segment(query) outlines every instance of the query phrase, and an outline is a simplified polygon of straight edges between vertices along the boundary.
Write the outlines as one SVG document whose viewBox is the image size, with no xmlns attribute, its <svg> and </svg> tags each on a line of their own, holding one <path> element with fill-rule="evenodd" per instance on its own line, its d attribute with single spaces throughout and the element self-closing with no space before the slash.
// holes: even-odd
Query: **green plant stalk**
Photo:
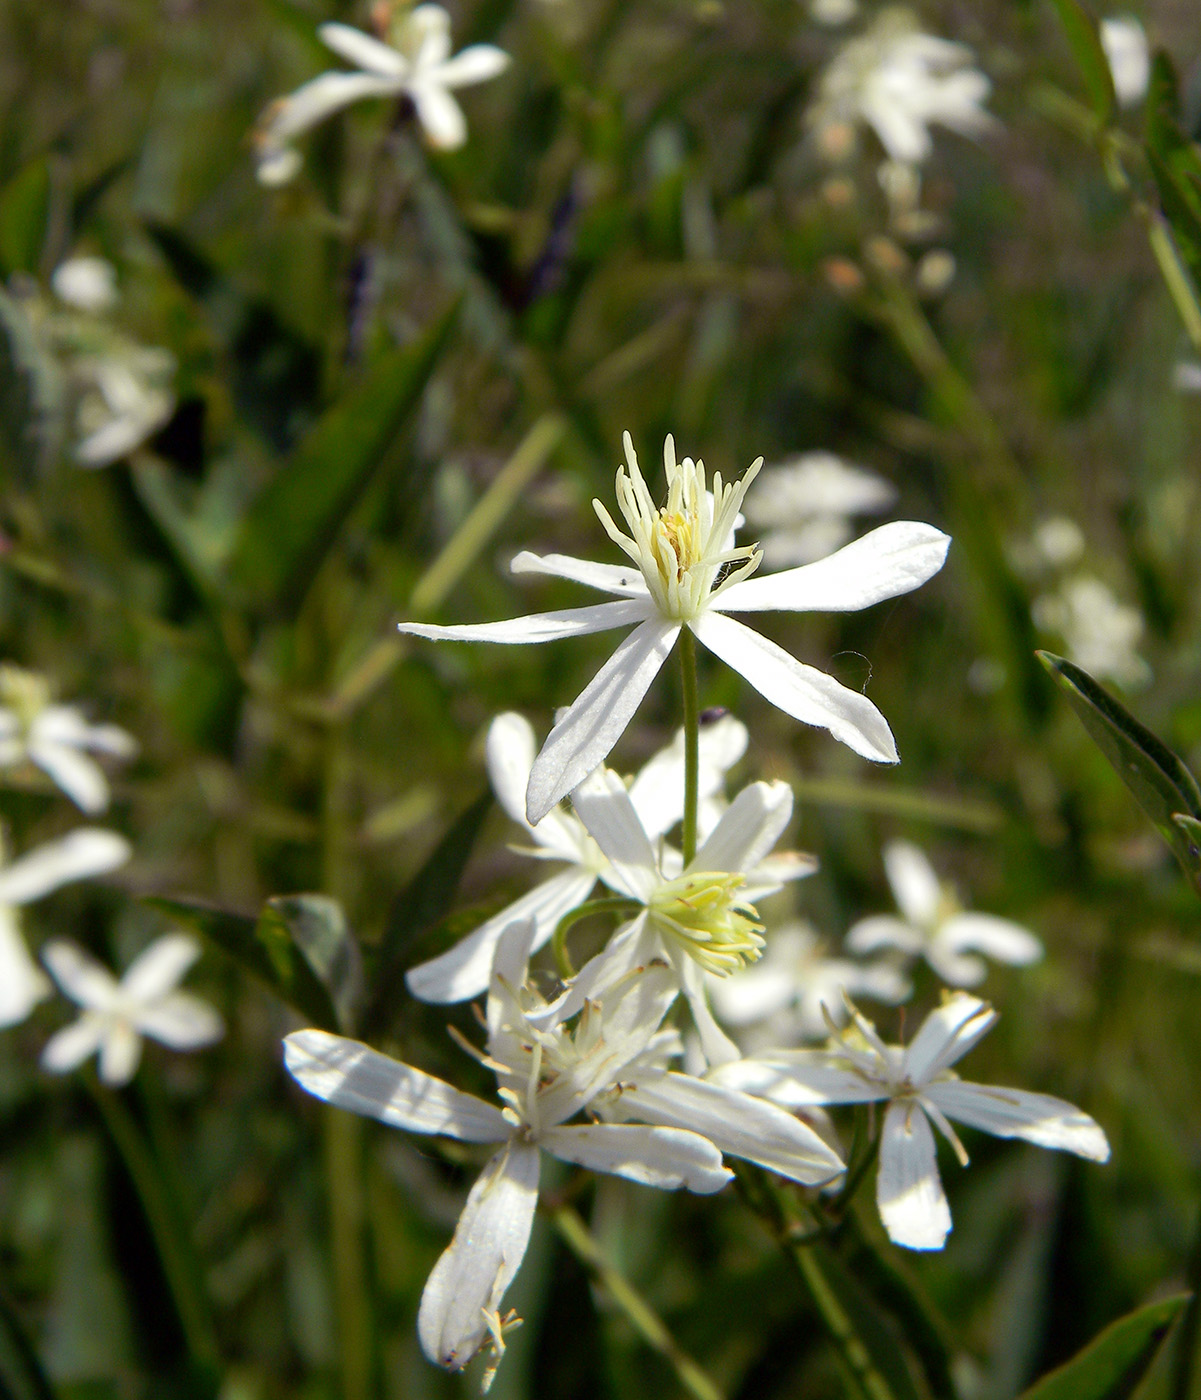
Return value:
<svg viewBox="0 0 1201 1400">
<path fill-rule="evenodd" d="M 592 915 L 611 912 L 628 913 L 637 911 L 638 905 L 626 896 L 614 896 L 588 901 L 569 911 L 557 922 L 552 939 L 552 950 L 558 972 L 562 980 L 567 981 L 574 977 L 576 972 L 566 945 L 566 937 L 575 924 Z"/>
<path fill-rule="evenodd" d="M 695 858 L 697 847 L 699 786 L 699 707 L 695 637 L 687 625 L 681 628 L 679 639 L 682 673 L 683 720 L 684 734 L 684 804 L 682 828 L 682 853 L 685 869 Z"/>
<path fill-rule="evenodd" d="M 140 1128 L 121 1097 L 101 1085 L 90 1070 L 82 1077 L 134 1184 L 153 1236 L 191 1357 L 207 1365 L 217 1365 L 219 1354 L 210 1308 L 203 1284 L 203 1273 L 184 1222 L 180 1218 L 153 1153 Z"/>
<path fill-rule="evenodd" d="M 641 1338 L 671 1365 L 683 1389 L 695 1400 L 722 1400 L 722 1392 L 702 1368 L 680 1348 L 661 1319 L 619 1270 L 607 1259 L 578 1213 L 571 1206 L 559 1205 L 550 1210 L 550 1218 L 561 1239 L 621 1310 Z"/>
<path fill-rule="evenodd" d="M 1187 1281 L 1192 1293 L 1176 1327 L 1175 1349 L 1172 1365 L 1170 1388 L 1170 1400 L 1193 1400 L 1198 1351 L 1198 1342 L 1201 1331 L 1201 1297 L 1197 1291 L 1201 1286 L 1201 1214 L 1199 1214 L 1196 1231 L 1187 1269 Z"/>
</svg>

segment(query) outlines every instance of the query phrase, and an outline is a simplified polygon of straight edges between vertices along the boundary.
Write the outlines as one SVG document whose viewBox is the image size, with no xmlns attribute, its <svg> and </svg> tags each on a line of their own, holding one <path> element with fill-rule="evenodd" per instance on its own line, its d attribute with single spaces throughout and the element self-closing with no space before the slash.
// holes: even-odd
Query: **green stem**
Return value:
<svg viewBox="0 0 1201 1400">
<path fill-rule="evenodd" d="M 566 946 L 566 935 L 575 924 L 595 914 L 611 912 L 633 912 L 638 906 L 625 896 L 613 896 L 586 902 L 569 911 L 557 923 L 552 939 L 552 950 L 560 977 L 565 981 L 575 976 L 575 970 Z"/>
<path fill-rule="evenodd" d="M 1199 1331 L 1201 1333 L 1201 1298 L 1198 1291 L 1201 1286 L 1201 1216 L 1199 1216 L 1187 1270 L 1188 1285 L 1193 1291 L 1177 1325 L 1175 1354 L 1173 1360 L 1170 1390 L 1171 1400 L 1189 1400 L 1193 1393 L 1193 1380 L 1196 1370 Z"/>
<path fill-rule="evenodd" d="M 219 1355 L 209 1304 L 203 1285 L 203 1274 L 187 1229 L 166 1186 L 160 1168 L 138 1124 L 122 1099 L 97 1081 L 90 1071 L 82 1077 L 135 1186 L 154 1239 L 190 1355 L 197 1361 L 210 1365 L 217 1364 Z"/>
<path fill-rule="evenodd" d="M 722 1393 L 716 1384 L 695 1361 L 682 1350 L 658 1315 L 618 1269 L 608 1260 L 578 1213 L 568 1205 L 558 1205 L 549 1212 L 551 1220 L 564 1243 L 606 1291 L 644 1341 L 667 1360 L 684 1390 L 695 1400 L 722 1400 Z"/>
<path fill-rule="evenodd" d="M 686 868 L 696 856 L 699 791 L 699 706 L 695 639 L 690 629 L 685 625 L 680 632 L 680 650 L 682 670 L 682 689 L 684 720 L 684 806 L 682 828 L 682 856 Z"/>
</svg>

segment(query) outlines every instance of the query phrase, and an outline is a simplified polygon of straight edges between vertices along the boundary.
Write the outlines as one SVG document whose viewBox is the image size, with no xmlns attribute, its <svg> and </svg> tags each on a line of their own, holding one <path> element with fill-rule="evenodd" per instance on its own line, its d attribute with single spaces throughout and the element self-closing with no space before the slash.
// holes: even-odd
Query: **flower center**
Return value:
<svg viewBox="0 0 1201 1400">
<path fill-rule="evenodd" d="M 743 875 L 720 872 L 689 872 L 665 883 L 653 894 L 648 905 L 648 916 L 655 927 L 664 937 L 673 941 L 706 970 L 720 976 L 726 976 L 759 959 L 764 945 L 763 925 L 754 906 L 739 897 L 745 882 Z"/>
</svg>

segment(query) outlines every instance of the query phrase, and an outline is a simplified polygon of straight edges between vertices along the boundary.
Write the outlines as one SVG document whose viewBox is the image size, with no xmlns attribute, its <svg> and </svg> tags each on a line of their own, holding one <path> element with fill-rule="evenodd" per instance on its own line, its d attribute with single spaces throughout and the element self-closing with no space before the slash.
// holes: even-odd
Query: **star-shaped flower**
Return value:
<svg viewBox="0 0 1201 1400">
<path fill-rule="evenodd" d="M 892 948 L 907 956 L 924 958 L 941 980 L 957 988 L 977 985 L 986 975 L 987 967 L 979 953 L 1009 965 L 1024 966 L 1040 960 L 1043 954 L 1042 944 L 1034 934 L 1012 921 L 991 915 L 963 910 L 952 889 L 942 884 L 922 851 L 911 843 L 895 840 L 884 849 L 885 871 L 903 918 L 880 914 L 857 921 L 848 932 L 845 946 L 854 953 L 866 954 Z"/>
<path fill-rule="evenodd" d="M 937 1168 L 933 1123 L 950 1143 L 963 1166 L 969 1159 L 949 1119 L 1004 1138 L 1016 1138 L 1102 1162 L 1108 1160 L 1109 1148 L 1104 1132 L 1091 1117 L 1064 1101 L 1046 1095 L 961 1081 L 951 1068 L 994 1024 L 998 1016 L 985 1002 L 963 992 L 953 994 L 928 1016 L 908 1047 L 884 1045 L 872 1023 L 852 1008 L 852 1021 L 827 1050 L 776 1051 L 717 1068 L 710 1078 L 792 1107 L 888 1101 L 880 1142 L 876 1200 L 887 1232 L 894 1243 L 916 1249 L 941 1249 L 951 1228 L 951 1216 Z"/>
<path fill-rule="evenodd" d="M 78 946 L 66 940 L 53 940 L 43 949 L 42 958 L 65 994 L 84 1008 L 80 1018 L 53 1036 L 43 1050 L 42 1067 L 56 1073 L 69 1073 L 95 1053 L 99 1053 L 101 1081 L 116 1088 L 130 1081 L 138 1068 L 144 1035 L 177 1050 L 197 1049 L 217 1041 L 225 1030 L 219 1014 L 206 1002 L 176 987 L 202 952 L 198 941 L 184 934 L 167 934 L 155 941 L 134 960 L 120 981 Z"/>
<path fill-rule="evenodd" d="M 320 39 L 336 54 L 362 71 L 324 73 L 269 108 L 256 134 L 257 172 L 260 182 L 272 186 L 284 185 L 298 173 L 302 160 L 293 145 L 295 138 L 335 113 L 364 98 L 406 96 L 412 103 L 430 146 L 447 150 L 463 146 L 467 135 L 466 122 L 451 90 L 488 80 L 502 72 L 511 61 L 504 51 L 490 44 L 473 45 L 451 58 L 450 16 L 440 4 L 422 4 L 398 16 L 390 26 L 389 44 L 342 23 L 326 23 L 317 28 Z"/>
<path fill-rule="evenodd" d="M 732 540 L 744 497 L 761 464 L 760 458 L 738 482 L 726 485 L 718 472 L 708 490 L 703 463 L 676 459 L 673 439 L 669 435 L 663 449 L 669 496 L 663 508 L 656 508 L 640 472 L 628 432 L 624 438 L 627 466 L 617 469 L 617 498 L 630 535 L 621 532 L 601 503 L 593 501 L 604 527 L 634 565 L 601 564 L 560 555 L 536 556 L 525 551 L 513 560 L 513 571 L 557 575 L 618 596 L 616 601 L 487 624 L 440 627 L 405 622 L 399 630 L 427 638 L 535 644 L 634 624 L 634 628 L 555 726 L 531 768 L 526 800 L 528 820 L 535 824 L 605 760 L 685 627 L 773 703 L 799 721 L 825 728 L 857 752 L 878 762 L 897 762 L 896 744 L 884 718 L 868 698 L 807 665 L 727 614 L 733 611 L 854 611 L 914 589 L 941 569 L 950 539 L 941 532 L 920 522 L 896 522 L 879 528 L 822 561 L 752 580 L 761 556 L 756 546 L 735 547 Z"/>
</svg>

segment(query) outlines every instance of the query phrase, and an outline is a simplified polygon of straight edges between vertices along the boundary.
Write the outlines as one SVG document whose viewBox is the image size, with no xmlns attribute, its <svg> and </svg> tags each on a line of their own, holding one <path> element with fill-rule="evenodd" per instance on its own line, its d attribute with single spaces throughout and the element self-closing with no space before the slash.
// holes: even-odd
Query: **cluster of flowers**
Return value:
<svg viewBox="0 0 1201 1400">
<path fill-rule="evenodd" d="M 489 1345 L 499 1358 L 512 1317 L 500 1308 L 526 1248 L 537 1199 L 540 1153 L 654 1186 L 715 1193 L 731 1178 L 722 1157 L 741 1158 L 808 1188 L 826 1188 L 847 1170 L 827 1105 L 886 1103 L 879 1146 L 877 1205 L 892 1240 L 915 1249 L 941 1248 L 952 1223 L 937 1169 L 933 1124 L 967 1161 L 950 1121 L 1104 1161 L 1109 1149 L 1099 1125 L 1069 1104 L 1048 1096 L 964 1082 L 952 1068 L 997 1019 L 986 1003 L 964 992 L 946 993 L 906 1047 L 888 1045 L 845 995 L 849 985 L 896 1002 L 910 993 L 900 960 L 922 956 L 953 985 L 981 979 L 980 951 L 1021 964 L 1041 954 L 1036 938 L 1013 924 L 960 910 L 914 847 L 890 846 L 886 862 L 903 916 L 865 919 L 852 931 L 851 952 L 890 950 L 891 963 L 832 962 L 807 984 L 787 975 L 765 990 L 759 957 L 770 944 L 756 903 L 816 867 L 812 857 L 773 850 L 792 816 L 793 794 L 784 782 L 752 782 L 727 803 L 724 776 L 745 750 L 748 731 L 730 715 L 702 725 L 696 717 L 628 783 L 604 763 L 677 640 L 688 672 L 697 638 L 779 708 L 881 763 L 898 760 L 889 726 L 873 704 L 731 617 L 731 612 L 853 610 L 909 592 L 940 570 L 950 541 L 928 524 L 893 521 L 817 562 L 758 577 L 761 549 L 734 542 L 759 461 L 732 484 L 665 444 L 666 505 L 655 506 L 627 434 L 616 492 L 626 531 L 595 501 L 603 528 L 629 559 L 625 565 L 521 552 L 513 570 L 561 577 L 615 595 L 614 601 L 494 623 L 453 627 L 402 624 L 402 631 L 431 638 L 534 644 L 632 624 L 633 630 L 555 725 L 539 752 L 529 723 L 514 713 L 497 716 L 488 732 L 486 762 L 500 803 L 529 840 L 528 854 L 561 868 L 445 953 L 408 971 L 408 988 L 425 1001 L 450 1004 L 485 994 L 483 1050 L 461 1043 L 497 1076 L 499 1104 L 488 1103 L 355 1041 L 311 1029 L 286 1037 L 285 1063 L 302 1086 L 322 1100 L 401 1128 L 494 1148 L 422 1297 L 418 1335 L 429 1359 L 456 1369 Z M 778 1014 L 784 1002 L 815 1006 L 830 1040 L 820 1049 L 796 1044 L 812 1029 L 793 1022 L 785 1038 L 745 1054 L 729 1033 Z M 600 908 L 617 915 L 618 925 L 605 946 L 575 972 L 565 946 L 576 920 Z M 549 942 L 558 956 L 559 978 L 531 971 L 530 959 Z"/>
</svg>

